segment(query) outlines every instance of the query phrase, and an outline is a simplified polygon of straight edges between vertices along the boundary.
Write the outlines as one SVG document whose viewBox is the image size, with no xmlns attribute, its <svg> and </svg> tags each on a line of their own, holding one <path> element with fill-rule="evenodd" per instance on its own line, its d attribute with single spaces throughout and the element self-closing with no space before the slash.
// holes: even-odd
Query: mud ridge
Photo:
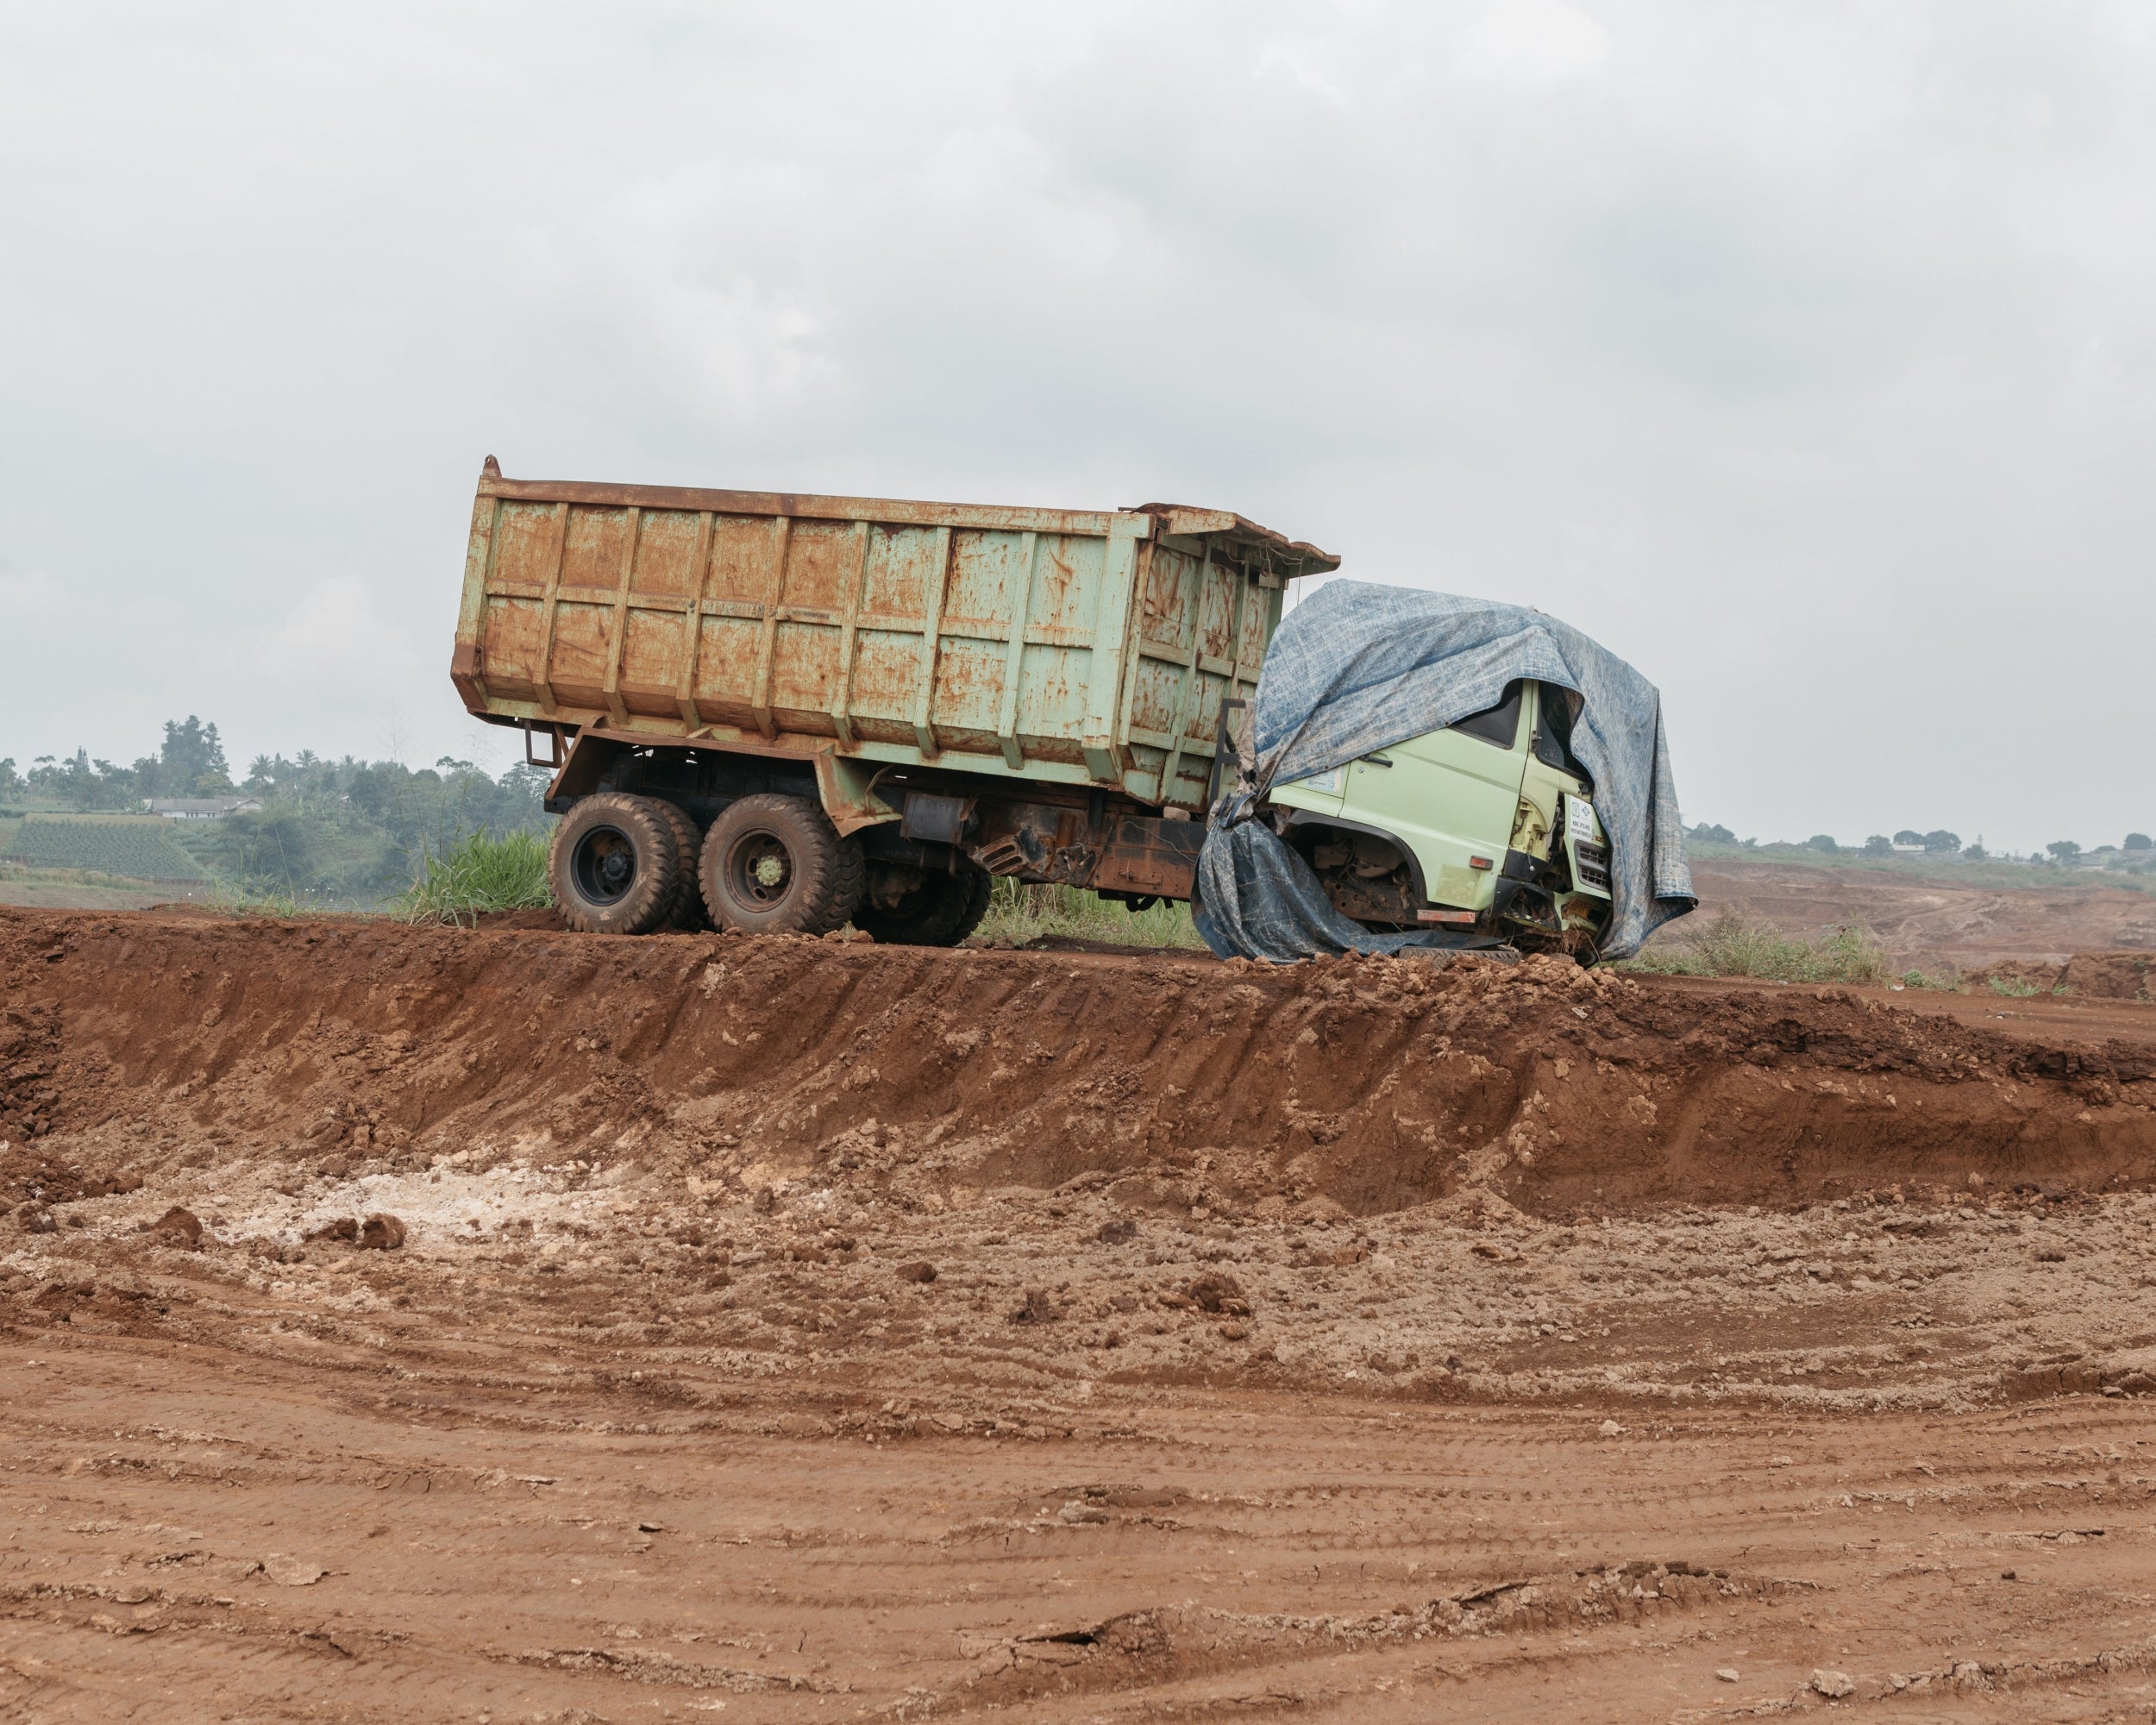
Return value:
<svg viewBox="0 0 2156 1725">
<path fill-rule="evenodd" d="M 14 1204 L 53 1201 L 67 1184 L 124 1179 L 203 1147 L 392 1169 L 447 1151 L 555 1164 L 601 1156 L 749 1191 L 816 1174 L 919 1205 L 993 1187 L 1105 1189 L 1136 1208 L 1273 1215 L 1315 1206 L 1366 1216 L 1478 1193 L 1548 1216 L 1679 1202 L 1788 1204 L 1889 1187 L 2119 1189 L 2156 1173 L 2156 1051 L 2143 1044 L 2046 1044 L 1827 989 L 1777 989 L 1709 999 L 1561 962 L 1337 960 L 1288 969 L 1021 952 L 924 951 L 819 941 L 686 936 L 614 942 L 541 932 L 422 929 L 381 923 L 0 913 L 0 1134 L 15 1144 L 0 1171 Z M 128 1166 L 42 1165 L 38 1142 L 62 1127 L 74 1141 L 125 1146 Z"/>
</svg>

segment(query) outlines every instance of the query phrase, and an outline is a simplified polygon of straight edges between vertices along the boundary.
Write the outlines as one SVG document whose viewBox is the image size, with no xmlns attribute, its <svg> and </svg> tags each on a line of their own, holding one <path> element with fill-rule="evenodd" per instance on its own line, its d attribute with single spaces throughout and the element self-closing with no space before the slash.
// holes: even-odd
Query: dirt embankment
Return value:
<svg viewBox="0 0 2156 1725">
<path fill-rule="evenodd" d="M 1550 1216 L 1673 1201 L 1786 1203 L 1886 1188 L 2117 1187 L 2148 1178 L 2156 1146 L 2156 1050 L 2142 1041 L 2053 1047 L 1829 989 L 1759 989 L 1712 998 L 1545 959 L 1517 965 L 1345 960 L 1288 969 L 690 936 L 611 944 L 565 936 L 141 917 L 0 920 L 9 1044 L 0 1131 L 125 1126 L 140 1171 L 207 1142 L 292 1156 L 338 1147 L 386 1167 L 412 1166 L 447 1147 L 553 1163 L 601 1153 L 746 1189 L 812 1176 L 919 1198 L 1102 1176 L 1132 1205 L 1275 1216 L 1316 1204 L 1363 1215 L 1429 1203 L 1471 1188 Z"/>
<path fill-rule="evenodd" d="M 1745 1717 L 1825 1703 L 1890 1716 L 2119 1719 L 2145 1703 L 2156 1357 L 2156 1005 L 1877 994 L 1590 975 L 1558 963 L 1343 962 L 1273 972 L 1169 957 L 925 951 L 687 936 L 612 942 L 523 931 L 35 913 L 0 916 L 0 1711 L 55 1722 L 128 1716 L 331 1720 L 935 1717 L 1104 1718 Z"/>
</svg>

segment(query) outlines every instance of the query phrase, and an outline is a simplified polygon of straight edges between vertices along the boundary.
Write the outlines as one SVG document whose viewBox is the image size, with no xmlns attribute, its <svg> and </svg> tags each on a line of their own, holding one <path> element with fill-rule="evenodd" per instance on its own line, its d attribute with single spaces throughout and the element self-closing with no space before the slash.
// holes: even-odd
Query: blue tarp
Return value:
<svg viewBox="0 0 2156 1725">
<path fill-rule="evenodd" d="M 1629 957 L 1657 926 L 1695 907 L 1675 787 L 1662 729 L 1658 691 L 1629 665 L 1571 627 L 1533 610 L 1470 598 L 1336 580 L 1287 614 L 1271 642 L 1244 731 L 1242 771 L 1213 806 L 1198 867 L 1197 927 L 1216 954 L 1287 962 L 1325 953 L 1489 944 L 1434 931 L 1378 935 L 1338 913 L 1303 859 L 1251 813 L 1270 787 L 1315 775 L 1498 705 L 1512 681 L 1529 678 L 1573 690 L 1580 698 L 1570 747 L 1594 781 L 1595 808 L 1611 844 L 1613 913 L 1600 947 L 1605 958 Z"/>
</svg>

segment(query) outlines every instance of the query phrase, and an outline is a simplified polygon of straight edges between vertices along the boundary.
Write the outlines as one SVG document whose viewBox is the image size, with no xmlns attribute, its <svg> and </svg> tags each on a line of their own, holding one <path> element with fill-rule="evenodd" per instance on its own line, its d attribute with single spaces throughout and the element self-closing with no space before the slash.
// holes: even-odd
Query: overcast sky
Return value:
<svg viewBox="0 0 2156 1725">
<path fill-rule="evenodd" d="M 506 763 L 517 742 L 467 719 L 446 676 L 473 483 L 487 453 L 510 474 L 1098 507 L 1166 499 L 1230 507 L 1343 554 L 1347 574 L 1534 604 L 1597 636 L 1660 685 L 1685 815 L 1768 837 L 1948 826 L 1998 848 L 2156 830 L 2156 6 L 2122 3 L 1659 3 L 878 5 L 25 3 L 0 10 L 0 755 L 148 753 L 164 718 L 194 712 L 221 724 L 235 764 L 270 749 Z"/>
</svg>

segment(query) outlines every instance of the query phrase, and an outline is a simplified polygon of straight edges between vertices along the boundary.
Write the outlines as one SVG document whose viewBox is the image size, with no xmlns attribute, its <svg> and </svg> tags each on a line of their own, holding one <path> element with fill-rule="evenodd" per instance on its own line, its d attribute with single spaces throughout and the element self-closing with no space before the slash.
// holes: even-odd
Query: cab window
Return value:
<svg viewBox="0 0 2156 1725">
<path fill-rule="evenodd" d="M 1509 751 L 1516 743 L 1522 703 L 1523 683 L 1517 679 L 1507 685 L 1503 699 L 1495 706 L 1454 722 L 1449 728 Z"/>
<path fill-rule="evenodd" d="M 1555 685 L 1539 685 L 1538 720 L 1533 737 L 1533 753 L 1544 764 L 1566 773 L 1584 782 L 1591 782 L 1590 776 L 1573 755 L 1570 746 L 1573 712 L 1570 692 Z"/>
</svg>

